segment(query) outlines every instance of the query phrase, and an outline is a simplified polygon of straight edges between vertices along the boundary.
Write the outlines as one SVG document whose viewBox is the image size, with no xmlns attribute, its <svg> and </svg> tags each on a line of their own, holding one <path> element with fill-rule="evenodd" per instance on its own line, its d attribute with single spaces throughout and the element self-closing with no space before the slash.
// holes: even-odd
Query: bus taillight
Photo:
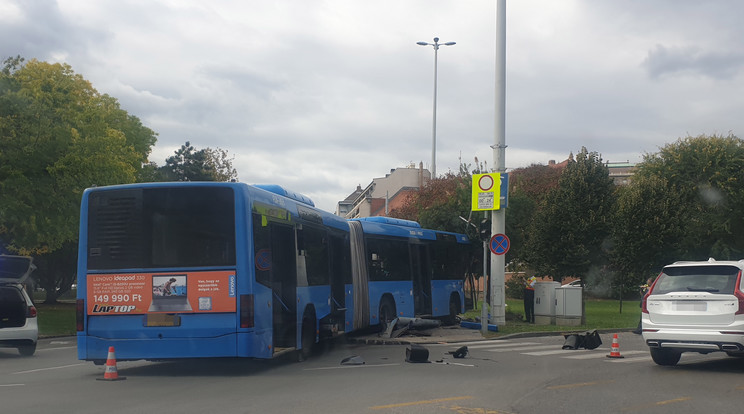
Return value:
<svg viewBox="0 0 744 414">
<path fill-rule="evenodd" d="M 84 331 L 84 326 L 85 310 L 84 299 L 77 299 L 76 304 L 76 328 L 78 332 Z"/>
<path fill-rule="evenodd" d="M 252 294 L 240 295 L 240 328 L 254 328 L 254 297 Z"/>
</svg>

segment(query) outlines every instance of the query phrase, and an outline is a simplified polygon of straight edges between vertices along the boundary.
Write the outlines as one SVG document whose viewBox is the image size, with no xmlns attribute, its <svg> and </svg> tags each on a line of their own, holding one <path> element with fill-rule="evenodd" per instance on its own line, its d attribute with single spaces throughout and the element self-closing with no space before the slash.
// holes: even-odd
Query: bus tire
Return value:
<svg viewBox="0 0 744 414">
<path fill-rule="evenodd" d="M 397 317 L 396 313 L 396 309 L 394 301 L 389 297 L 385 297 L 380 301 L 379 312 L 379 318 L 381 330 L 384 331 L 388 328 L 388 324 L 393 321 Z"/>
<path fill-rule="evenodd" d="M 312 350 L 315 344 L 315 329 L 314 316 L 307 314 L 303 317 L 301 332 L 301 349 L 298 350 L 297 357 L 298 362 L 306 361 L 312 353 Z"/>
</svg>

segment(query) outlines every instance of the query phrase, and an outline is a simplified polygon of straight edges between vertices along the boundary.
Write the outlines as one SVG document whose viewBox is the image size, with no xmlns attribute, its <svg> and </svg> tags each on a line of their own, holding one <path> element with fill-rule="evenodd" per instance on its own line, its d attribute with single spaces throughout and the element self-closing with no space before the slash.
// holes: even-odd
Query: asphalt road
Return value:
<svg viewBox="0 0 744 414">
<path fill-rule="evenodd" d="M 621 359 L 609 359 L 611 335 L 602 335 L 603 345 L 595 350 L 561 350 L 565 338 L 559 336 L 519 338 L 467 343 L 469 356 L 458 360 L 447 354 L 464 344 L 427 344 L 430 363 L 405 363 L 406 345 L 335 344 L 332 348 L 302 363 L 293 362 L 289 358 L 269 361 L 221 359 L 162 362 L 117 362 L 118 374 L 127 380 L 112 382 L 100 381 L 105 368 L 77 360 L 74 338 L 42 339 L 36 355 L 29 358 L 20 357 L 14 349 L 0 349 L 0 411 L 7 413 L 425 413 L 622 413 L 738 413 L 744 396 L 744 359 L 730 358 L 722 354 L 685 354 L 677 367 L 660 367 L 653 363 L 641 338 L 630 333 L 620 333 L 619 340 Z M 340 361 L 353 356 L 364 365 L 342 365 Z"/>
</svg>

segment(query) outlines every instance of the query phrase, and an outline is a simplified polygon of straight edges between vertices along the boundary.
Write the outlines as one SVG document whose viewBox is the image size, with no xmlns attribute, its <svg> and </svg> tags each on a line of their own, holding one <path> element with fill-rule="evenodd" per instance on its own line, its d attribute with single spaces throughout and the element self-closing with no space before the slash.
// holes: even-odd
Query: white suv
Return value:
<svg viewBox="0 0 744 414">
<path fill-rule="evenodd" d="M 711 259 L 707 261 L 691 262 L 676 262 L 665 267 L 650 288 L 642 303 L 642 321 L 643 337 L 649 347 L 652 358 L 658 365 L 675 365 L 680 359 L 682 352 L 690 352 L 707 353 L 721 351 L 731 356 L 744 356 L 744 294 L 742 290 L 742 270 L 744 270 L 744 260 L 736 261 L 718 261 Z"/>
<path fill-rule="evenodd" d="M 23 282 L 36 268 L 32 262 L 32 257 L 0 255 L 0 347 L 10 347 L 17 348 L 20 354 L 24 356 L 31 356 L 35 353 L 38 337 L 37 311 L 23 286 Z"/>
</svg>

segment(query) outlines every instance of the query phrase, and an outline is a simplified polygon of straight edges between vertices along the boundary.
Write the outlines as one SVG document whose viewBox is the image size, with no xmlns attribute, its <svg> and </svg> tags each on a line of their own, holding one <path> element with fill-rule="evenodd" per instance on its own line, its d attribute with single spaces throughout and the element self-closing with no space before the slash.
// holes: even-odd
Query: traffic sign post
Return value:
<svg viewBox="0 0 744 414">
<path fill-rule="evenodd" d="M 490 240 L 489 244 L 489 248 L 493 254 L 498 255 L 503 255 L 507 253 L 509 249 L 510 245 L 510 241 L 508 237 L 504 234 L 495 234 Z"/>
<path fill-rule="evenodd" d="M 475 211 L 500 210 L 501 192 L 501 174 L 497 173 L 488 173 L 486 174 L 473 174 L 472 179 L 472 199 L 471 210 Z"/>
</svg>

